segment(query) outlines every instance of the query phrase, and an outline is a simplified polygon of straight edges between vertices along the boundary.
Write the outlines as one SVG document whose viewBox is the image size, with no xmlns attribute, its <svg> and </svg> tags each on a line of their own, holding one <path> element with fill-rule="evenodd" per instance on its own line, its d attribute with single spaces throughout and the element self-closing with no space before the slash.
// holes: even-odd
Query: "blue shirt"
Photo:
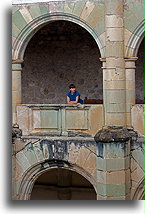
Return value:
<svg viewBox="0 0 145 214">
<path fill-rule="evenodd" d="M 72 92 L 68 92 L 67 95 L 70 99 L 70 101 L 76 101 L 76 97 L 79 96 L 78 103 L 79 103 L 83 104 L 83 100 L 81 98 L 80 100 L 80 95 L 78 91 L 74 91 L 76 92 L 73 94 L 70 93 Z"/>
</svg>

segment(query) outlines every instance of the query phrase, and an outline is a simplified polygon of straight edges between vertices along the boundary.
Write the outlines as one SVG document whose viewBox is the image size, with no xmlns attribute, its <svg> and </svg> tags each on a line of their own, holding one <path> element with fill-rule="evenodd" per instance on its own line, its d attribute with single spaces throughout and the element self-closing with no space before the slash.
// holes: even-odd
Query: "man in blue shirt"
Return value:
<svg viewBox="0 0 145 214">
<path fill-rule="evenodd" d="M 70 90 L 67 94 L 67 104 L 83 104 L 84 103 L 82 99 L 80 99 L 80 95 L 78 91 L 76 91 L 76 88 L 74 84 L 71 84 L 69 87 Z"/>
</svg>

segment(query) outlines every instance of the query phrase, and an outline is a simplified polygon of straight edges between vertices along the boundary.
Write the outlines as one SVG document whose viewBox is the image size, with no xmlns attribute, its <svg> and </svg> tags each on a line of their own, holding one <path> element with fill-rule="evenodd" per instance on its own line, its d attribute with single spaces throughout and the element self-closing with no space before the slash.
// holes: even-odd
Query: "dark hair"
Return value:
<svg viewBox="0 0 145 214">
<path fill-rule="evenodd" d="M 69 87 L 69 89 L 74 88 L 76 88 L 74 84 L 70 84 Z"/>
</svg>

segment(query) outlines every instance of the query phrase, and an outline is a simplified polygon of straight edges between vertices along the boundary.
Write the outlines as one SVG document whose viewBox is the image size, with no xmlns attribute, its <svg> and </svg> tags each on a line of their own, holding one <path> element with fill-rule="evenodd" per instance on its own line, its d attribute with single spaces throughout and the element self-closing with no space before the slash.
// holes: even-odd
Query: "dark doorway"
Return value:
<svg viewBox="0 0 145 214">
<path fill-rule="evenodd" d="M 52 169 L 46 172 L 39 177 L 36 181 L 33 188 L 30 201 L 31 200 L 96 200 L 96 193 L 92 185 L 89 181 L 79 174 L 73 171 L 64 169 L 63 168 L 59 168 L 57 169 Z"/>
</svg>

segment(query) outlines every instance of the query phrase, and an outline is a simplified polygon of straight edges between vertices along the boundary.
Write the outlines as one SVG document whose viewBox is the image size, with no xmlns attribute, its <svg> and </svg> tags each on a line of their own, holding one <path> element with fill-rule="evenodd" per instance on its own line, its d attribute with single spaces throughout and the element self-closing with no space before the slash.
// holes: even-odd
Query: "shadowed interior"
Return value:
<svg viewBox="0 0 145 214">
<path fill-rule="evenodd" d="M 39 177 L 36 181 L 33 188 L 31 196 L 31 200 L 96 200 L 96 193 L 91 183 L 82 176 L 74 171 L 58 168 L 56 169 L 52 169 L 46 172 Z"/>
</svg>

